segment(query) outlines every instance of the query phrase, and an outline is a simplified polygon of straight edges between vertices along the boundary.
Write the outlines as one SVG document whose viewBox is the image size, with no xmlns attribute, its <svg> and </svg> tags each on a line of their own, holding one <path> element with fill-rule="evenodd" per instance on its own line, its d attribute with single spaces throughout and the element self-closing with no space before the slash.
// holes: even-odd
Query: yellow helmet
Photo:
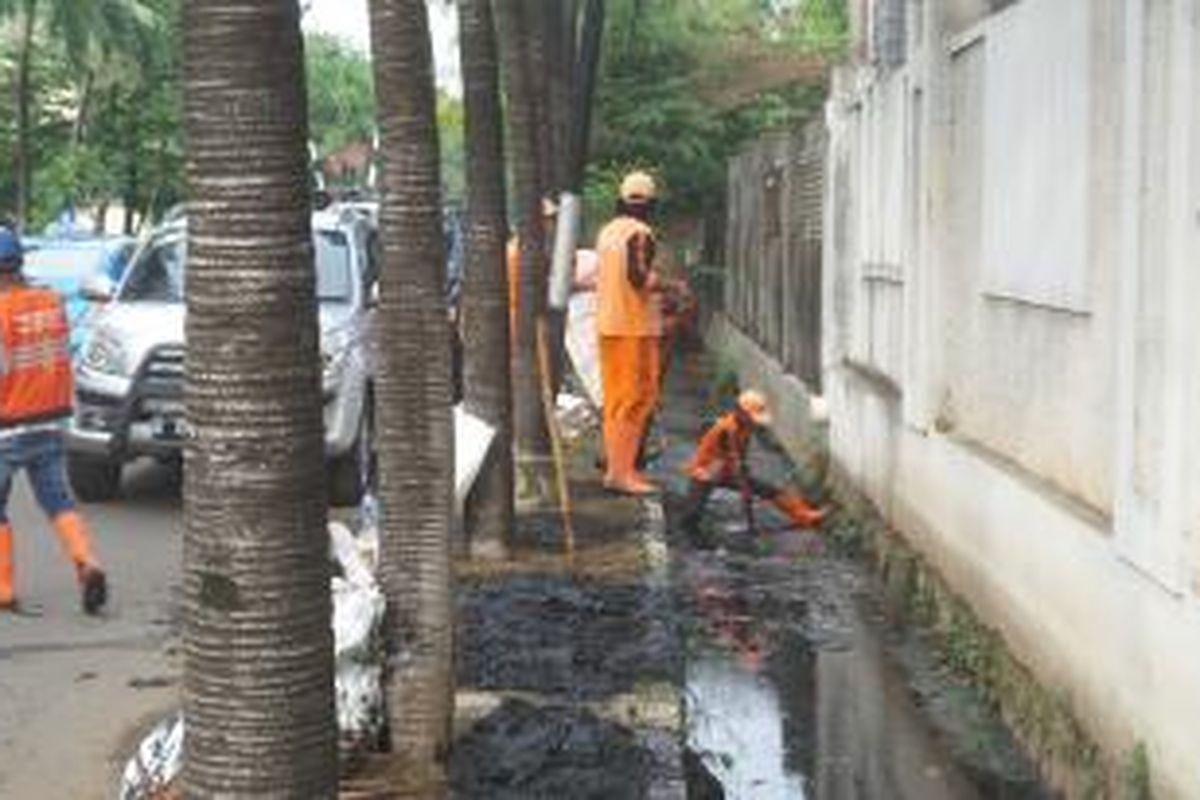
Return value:
<svg viewBox="0 0 1200 800">
<path fill-rule="evenodd" d="M 620 187 L 620 199 L 626 203 L 641 202 L 648 202 L 656 199 L 657 193 L 656 185 L 652 176 L 642 171 L 634 171 L 625 176 Z"/>
<path fill-rule="evenodd" d="M 757 425 L 764 426 L 770 425 L 772 421 L 765 396 L 757 390 L 750 389 L 744 391 L 739 395 L 737 403 L 739 408 Z"/>
</svg>

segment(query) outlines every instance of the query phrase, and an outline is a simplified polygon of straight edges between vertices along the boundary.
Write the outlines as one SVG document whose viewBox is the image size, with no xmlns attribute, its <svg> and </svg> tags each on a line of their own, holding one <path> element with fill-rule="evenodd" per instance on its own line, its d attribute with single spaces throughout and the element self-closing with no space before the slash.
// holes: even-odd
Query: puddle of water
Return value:
<svg viewBox="0 0 1200 800">
<path fill-rule="evenodd" d="M 791 595 L 800 585 L 781 577 L 793 566 L 754 558 L 741 560 L 741 570 L 731 571 L 713 561 L 683 568 L 692 590 L 693 628 L 685 665 L 689 748 L 696 752 L 730 799 L 773 800 L 787 798 L 879 800 L 972 800 L 976 798 L 1030 797 L 1029 786 L 964 765 L 919 705 L 905 675 L 892 660 L 874 625 L 862 618 L 852 596 L 836 596 L 836 573 L 822 573 L 806 586 L 810 595 L 831 591 L 835 596 L 806 598 L 815 605 L 808 610 Z M 811 642 L 815 632 L 822 638 L 818 645 Z"/>
<path fill-rule="evenodd" d="M 751 797 L 771 800 L 806 797 L 804 772 L 789 767 L 784 711 L 775 688 L 761 676 L 750 672 L 730 659 L 716 656 L 690 662 L 686 670 L 688 733 L 688 746 L 700 756 L 711 775 L 720 783 L 728 797 Z"/>
</svg>

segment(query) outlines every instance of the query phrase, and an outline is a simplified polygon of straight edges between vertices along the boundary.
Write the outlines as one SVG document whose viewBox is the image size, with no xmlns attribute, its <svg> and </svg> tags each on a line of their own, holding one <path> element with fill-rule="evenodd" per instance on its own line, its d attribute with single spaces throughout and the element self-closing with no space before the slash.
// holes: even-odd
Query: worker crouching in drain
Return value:
<svg viewBox="0 0 1200 800">
<path fill-rule="evenodd" d="M 753 501 L 755 497 L 769 502 L 785 515 L 795 527 L 810 528 L 819 526 L 825 515 L 824 509 L 815 509 L 798 493 L 775 486 L 750 475 L 746 459 L 746 452 L 754 431 L 770 426 L 771 419 L 765 398 L 760 392 L 748 390 L 741 393 L 734 410 L 724 415 L 703 434 L 693 457 L 686 468 L 691 480 L 685 506 L 683 528 L 693 539 L 700 541 L 699 522 L 711 493 L 718 488 L 730 489 L 740 494 L 745 505 L 748 522 L 753 532 Z"/>
<path fill-rule="evenodd" d="M 84 612 L 97 614 L 107 601 L 106 577 L 93 554 L 90 535 L 68 488 L 65 477 L 62 420 L 71 414 L 73 388 L 68 346 L 68 325 L 62 304 L 56 292 L 28 284 L 22 274 L 23 249 L 18 236 L 9 229 L 0 226 L 0 611 L 18 609 L 14 581 L 14 535 L 6 513 L 13 480 L 21 470 L 26 471 L 38 502 L 51 521 L 65 553 L 73 565 L 80 585 Z"/>
</svg>

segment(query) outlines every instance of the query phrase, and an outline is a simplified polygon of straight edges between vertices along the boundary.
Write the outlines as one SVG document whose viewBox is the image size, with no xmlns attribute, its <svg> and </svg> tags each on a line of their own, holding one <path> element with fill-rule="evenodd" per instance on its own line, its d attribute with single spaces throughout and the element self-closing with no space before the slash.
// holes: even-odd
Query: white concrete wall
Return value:
<svg viewBox="0 0 1200 800">
<path fill-rule="evenodd" d="M 848 68 L 837 76 L 827 115 L 831 134 L 826 236 L 824 353 L 832 457 L 1047 684 L 1068 690 L 1083 721 L 1114 759 L 1145 741 L 1159 797 L 1200 798 L 1200 473 L 1200 347 L 1194 343 L 1200 236 L 1200 4 L 1192 0 L 1021 0 L 991 15 L 980 1 L 925 0 L 908 61 L 901 69 Z"/>
</svg>

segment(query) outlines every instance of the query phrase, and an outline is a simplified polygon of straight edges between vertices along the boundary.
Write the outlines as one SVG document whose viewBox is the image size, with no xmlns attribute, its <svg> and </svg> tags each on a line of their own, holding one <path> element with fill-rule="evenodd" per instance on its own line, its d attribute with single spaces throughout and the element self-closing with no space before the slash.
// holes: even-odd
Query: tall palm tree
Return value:
<svg viewBox="0 0 1200 800">
<path fill-rule="evenodd" d="M 498 435 L 486 470 L 481 474 L 476 485 L 470 518 L 473 553 L 487 556 L 503 553 L 513 522 L 512 410 L 508 305 L 509 290 L 505 265 L 506 223 L 503 136 L 496 37 L 491 0 L 459 0 L 460 46 L 464 91 L 467 175 L 467 232 L 465 283 L 463 297 L 464 372 L 465 406 L 496 427 Z"/>
<path fill-rule="evenodd" d="M 498 4 L 508 115 L 512 169 L 515 186 L 520 257 L 518 304 L 523 316 L 513 348 L 514 425 L 518 456 L 528 464 L 544 463 L 549 449 L 549 439 L 541 401 L 540 376 L 536 354 L 536 327 L 532 322 L 544 313 L 546 296 L 546 249 L 542 221 L 541 200 L 546 188 L 542 173 L 545 163 L 542 158 L 539 113 L 541 84 L 534 76 L 535 64 L 541 60 L 533 51 L 540 46 L 536 31 L 540 0 L 507 0 Z"/>
<path fill-rule="evenodd" d="M 381 140 L 381 233 L 383 260 L 379 325 L 381 363 L 377 390 L 382 540 L 381 579 L 389 605 L 390 673 L 388 696 L 392 743 L 402 762 L 414 770 L 438 763 L 447 745 L 452 707 L 452 615 L 449 541 L 453 467 L 450 349 L 444 292 L 444 242 L 442 237 L 438 140 L 430 35 L 425 0 L 370 0 L 371 36 Z"/>
<path fill-rule="evenodd" d="M 299 8 L 287 0 L 186 0 L 183 17 L 185 125 L 190 198 L 186 386 L 187 416 L 194 432 L 186 448 L 184 570 L 184 705 L 187 722 L 183 779 L 186 797 L 334 797 L 337 763 L 320 368 L 307 167 L 307 121 Z"/>
<path fill-rule="evenodd" d="M 140 29 L 153 25 L 156 20 L 155 11 L 139 0 L 0 0 L 0 19 L 16 18 L 18 22 L 17 69 L 14 96 L 16 127 L 13 151 L 17 191 L 17 223 L 23 227 L 29 220 L 32 190 L 32 128 L 31 107 L 33 103 L 32 62 L 39 22 L 44 24 L 50 34 L 61 40 L 68 57 L 85 77 L 84 88 L 87 88 L 86 70 L 83 66 L 92 50 L 109 48 L 115 44 L 129 44 L 136 41 Z"/>
</svg>

